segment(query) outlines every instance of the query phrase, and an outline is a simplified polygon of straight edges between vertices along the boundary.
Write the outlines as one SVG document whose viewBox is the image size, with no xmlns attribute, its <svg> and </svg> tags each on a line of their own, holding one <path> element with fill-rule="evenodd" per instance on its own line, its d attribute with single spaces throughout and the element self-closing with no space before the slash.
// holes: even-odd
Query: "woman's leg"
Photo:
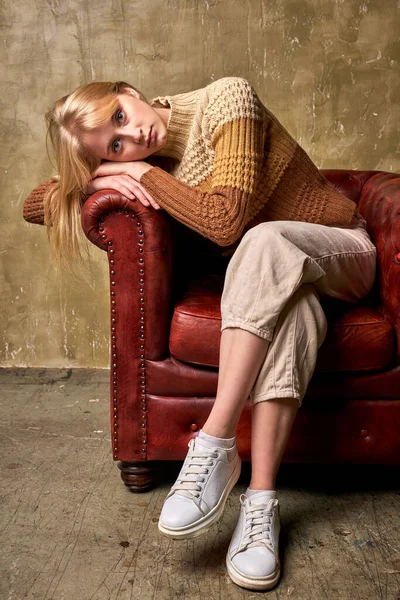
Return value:
<svg viewBox="0 0 400 600">
<path fill-rule="evenodd" d="M 229 328 L 222 331 L 220 350 L 220 364 L 218 386 L 216 400 L 208 418 L 202 429 L 205 433 L 220 438 L 231 438 L 235 436 L 237 424 L 245 402 L 253 387 L 267 352 L 269 342 L 249 332 L 236 328 Z M 275 480 L 290 431 L 299 406 L 298 398 L 280 398 L 266 402 L 259 402 L 252 407 L 252 476 L 249 488 L 275 490 Z"/>
<path fill-rule="evenodd" d="M 222 330 L 233 327 L 244 329 L 270 341 L 280 314 L 295 291 L 303 284 L 312 283 L 320 295 L 328 295 L 349 302 L 358 302 L 369 293 L 375 280 L 376 264 L 376 249 L 362 226 L 347 229 L 300 222 L 276 221 L 261 223 L 246 232 L 227 266 L 221 302 Z"/>
<path fill-rule="evenodd" d="M 231 438 L 235 436 L 236 427 L 245 402 L 248 397 L 260 370 L 261 366 L 265 359 L 269 343 L 268 341 L 248 331 L 237 328 L 227 328 L 222 332 L 220 346 L 219 374 L 216 399 L 208 418 L 202 429 L 207 434 L 220 438 Z"/>
<path fill-rule="evenodd" d="M 356 301 L 368 293 L 374 278 L 376 250 L 365 232 L 349 231 L 304 223 L 275 222 L 258 225 L 246 233 L 228 265 L 221 302 L 222 331 L 233 329 L 232 333 L 224 334 L 221 341 L 220 378 L 218 385 L 218 399 L 203 429 L 195 439 L 189 442 L 189 451 L 177 480 L 166 499 L 159 523 L 160 530 L 175 538 L 194 536 L 207 529 L 220 515 L 227 496 L 239 476 L 240 461 L 235 444 L 231 446 L 232 440 L 214 439 L 222 436 L 233 436 L 243 405 L 251 391 L 254 403 L 269 399 L 288 398 L 293 389 L 281 384 L 292 370 L 291 363 L 279 366 L 285 377 L 273 381 L 273 385 L 265 396 L 264 382 L 269 379 L 258 375 L 267 366 L 270 354 L 268 343 L 273 340 L 277 323 L 286 305 L 302 284 L 313 283 L 323 292 L 350 301 Z M 279 421 L 284 429 L 283 439 L 288 436 L 289 422 L 284 419 Z M 279 454 L 272 459 L 270 472 L 274 472 L 279 464 Z M 263 381 L 263 389 L 258 393 L 257 381 Z"/>
<path fill-rule="evenodd" d="M 267 590 L 275 586 L 280 576 L 279 543 L 280 525 L 279 502 L 275 488 L 276 477 L 295 417 L 315 367 L 317 352 L 325 337 L 326 331 L 326 319 L 313 284 L 303 284 L 291 297 L 280 314 L 266 357 L 250 395 L 252 406 L 251 452 L 252 472 L 251 481 L 244 497 L 240 497 L 241 509 L 240 516 L 229 547 L 227 557 L 228 573 L 234 582 L 250 589 Z"/>
<path fill-rule="evenodd" d="M 317 358 L 317 353 L 325 338 L 327 330 L 327 322 L 316 291 L 312 284 L 303 284 L 293 295 L 287 303 L 278 320 L 266 359 L 263 364 L 258 377 L 250 395 L 252 407 L 252 433 L 251 442 L 252 476 L 249 488 L 274 490 L 276 477 L 295 417 L 314 371 Z"/>
<path fill-rule="evenodd" d="M 252 474 L 249 489 L 256 490 L 274 490 L 278 471 L 285 448 L 299 407 L 298 400 L 294 398 L 280 398 L 257 403 L 252 408 L 251 456 Z"/>
</svg>

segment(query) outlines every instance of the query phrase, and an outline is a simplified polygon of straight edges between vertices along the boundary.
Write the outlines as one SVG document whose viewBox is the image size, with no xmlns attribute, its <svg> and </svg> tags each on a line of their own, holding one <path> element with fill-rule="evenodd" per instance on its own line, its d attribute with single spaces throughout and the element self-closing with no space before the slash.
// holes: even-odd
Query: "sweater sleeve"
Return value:
<svg viewBox="0 0 400 600">
<path fill-rule="evenodd" d="M 25 200 L 23 207 L 23 218 L 28 222 L 35 224 L 45 225 L 44 216 L 44 204 L 43 204 L 45 195 L 52 185 L 54 181 L 48 180 L 37 187 L 33 190 L 31 192 Z"/>
<path fill-rule="evenodd" d="M 264 158 L 265 126 L 262 115 L 262 106 L 253 87 L 243 78 L 229 78 L 230 83 L 234 80 L 234 94 L 232 98 L 227 88 L 214 102 L 209 113 L 211 143 L 214 154 L 213 168 L 210 177 L 210 191 L 206 192 L 188 185 L 182 182 L 159 167 L 154 167 L 142 175 L 140 183 L 164 209 L 180 222 L 221 246 L 229 246 L 239 238 L 248 220 L 253 196 L 260 176 Z M 234 118 L 230 118 L 229 107 L 234 99 L 236 106 Z"/>
</svg>

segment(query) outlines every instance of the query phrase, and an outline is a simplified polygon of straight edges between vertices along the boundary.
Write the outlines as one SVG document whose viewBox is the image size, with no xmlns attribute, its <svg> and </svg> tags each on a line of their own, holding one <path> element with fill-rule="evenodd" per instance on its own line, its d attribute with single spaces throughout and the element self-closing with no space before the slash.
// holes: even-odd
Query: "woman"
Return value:
<svg viewBox="0 0 400 600">
<path fill-rule="evenodd" d="M 188 539 L 206 532 L 221 516 L 227 499 L 239 476 L 241 464 L 234 434 L 245 401 L 250 394 L 252 409 L 251 455 L 253 471 L 248 489 L 240 498 L 240 515 L 227 554 L 227 569 L 232 580 L 242 587 L 262 591 L 274 587 L 280 578 L 279 543 L 279 505 L 274 482 L 293 423 L 314 370 L 318 350 L 326 335 L 326 321 L 319 299 L 324 294 L 353 303 L 368 295 L 375 277 L 376 252 L 354 203 L 331 187 L 299 145 L 263 105 L 249 82 L 239 77 L 225 77 L 195 91 L 157 98 L 148 103 L 138 90 L 125 83 L 92 83 L 59 100 L 47 116 L 58 165 L 59 180 L 53 183 L 44 201 L 44 217 L 52 246 L 58 254 L 74 256 L 81 207 L 87 194 L 111 187 L 133 201 L 164 210 L 232 255 L 227 268 L 221 304 L 222 328 L 217 396 L 209 417 L 196 438 L 191 441 L 183 466 L 163 505 L 158 529 L 173 539 Z"/>
</svg>

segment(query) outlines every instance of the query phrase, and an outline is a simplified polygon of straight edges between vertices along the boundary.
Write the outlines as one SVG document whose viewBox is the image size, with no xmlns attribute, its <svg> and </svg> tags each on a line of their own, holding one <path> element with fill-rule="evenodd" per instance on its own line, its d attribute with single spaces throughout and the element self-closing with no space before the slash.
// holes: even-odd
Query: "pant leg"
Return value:
<svg viewBox="0 0 400 600">
<path fill-rule="evenodd" d="M 279 316 L 289 299 L 302 284 L 313 283 L 319 295 L 331 296 L 350 302 L 357 302 L 367 295 L 372 288 L 376 272 L 376 250 L 366 230 L 362 219 L 351 228 L 330 227 L 302 222 L 280 221 L 262 223 L 249 230 L 242 238 L 227 267 L 221 302 L 222 330 L 228 327 L 240 327 L 271 341 Z"/>
<path fill-rule="evenodd" d="M 327 322 L 315 288 L 313 284 L 303 284 L 295 291 L 280 314 L 266 356 L 250 395 L 251 406 L 259 402 L 276 398 L 297 398 L 300 407 L 315 368 L 318 350 L 325 338 L 327 330 Z"/>
</svg>

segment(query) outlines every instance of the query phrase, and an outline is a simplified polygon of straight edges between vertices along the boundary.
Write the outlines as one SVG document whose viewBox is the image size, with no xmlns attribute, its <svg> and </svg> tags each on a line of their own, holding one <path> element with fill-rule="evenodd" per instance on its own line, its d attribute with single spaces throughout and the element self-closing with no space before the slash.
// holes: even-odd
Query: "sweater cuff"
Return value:
<svg viewBox="0 0 400 600">
<path fill-rule="evenodd" d="M 44 218 L 44 199 L 46 194 L 54 183 L 53 180 L 49 180 L 34 188 L 25 200 L 23 207 L 23 217 L 27 222 L 35 224 L 45 225 Z"/>
<path fill-rule="evenodd" d="M 182 217 L 189 216 L 188 205 L 188 194 L 197 192 L 162 169 L 158 167 L 154 167 L 144 173 L 140 179 L 140 183 L 151 195 L 162 208 L 166 208 L 175 216 L 181 215 Z"/>
</svg>

